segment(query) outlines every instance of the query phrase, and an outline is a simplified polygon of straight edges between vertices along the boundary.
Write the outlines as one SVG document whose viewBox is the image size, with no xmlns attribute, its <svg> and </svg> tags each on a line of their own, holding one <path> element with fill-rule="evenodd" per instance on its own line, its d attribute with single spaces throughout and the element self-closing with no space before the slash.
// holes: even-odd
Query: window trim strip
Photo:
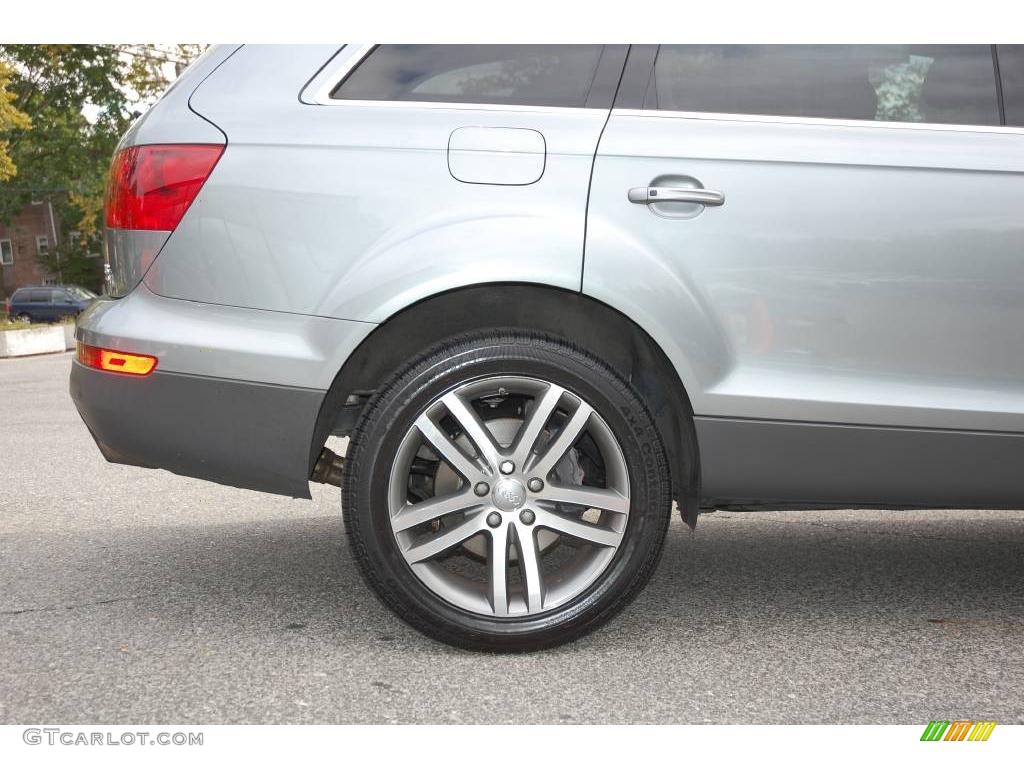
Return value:
<svg viewBox="0 0 1024 768">
<path fill-rule="evenodd" d="M 998 56 L 997 45 L 991 44 L 991 50 L 997 95 L 999 119 L 1001 126 L 1007 126 L 1002 80 Z"/>
<path fill-rule="evenodd" d="M 801 126 L 814 126 L 835 127 L 924 130 L 971 133 L 1024 134 L 1024 127 L 1008 126 L 878 121 L 789 116 L 758 115 L 723 113 L 676 111 L 670 110 L 625 108 L 615 107 L 612 112 L 612 117 L 619 116 L 705 120 L 731 122 L 786 124 Z"/>
</svg>

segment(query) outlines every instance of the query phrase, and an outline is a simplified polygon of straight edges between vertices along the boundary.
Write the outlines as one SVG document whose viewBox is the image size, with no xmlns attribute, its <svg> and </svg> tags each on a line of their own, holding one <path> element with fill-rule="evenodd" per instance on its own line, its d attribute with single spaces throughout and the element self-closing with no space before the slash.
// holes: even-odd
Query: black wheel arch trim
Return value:
<svg viewBox="0 0 1024 768">
<path fill-rule="evenodd" d="M 428 297 L 398 312 L 379 325 L 346 360 L 326 394 L 313 431 L 308 460 L 310 473 L 328 436 L 349 434 L 370 394 L 406 361 L 446 338 L 487 328 L 520 328 L 568 340 L 607 363 L 636 388 L 650 410 L 669 455 L 673 492 L 684 520 L 691 526 L 695 525 L 700 505 L 700 461 L 692 407 L 682 382 L 662 349 L 639 325 L 619 311 L 587 295 L 545 285 L 522 283 L 495 283 L 461 288 Z"/>
</svg>

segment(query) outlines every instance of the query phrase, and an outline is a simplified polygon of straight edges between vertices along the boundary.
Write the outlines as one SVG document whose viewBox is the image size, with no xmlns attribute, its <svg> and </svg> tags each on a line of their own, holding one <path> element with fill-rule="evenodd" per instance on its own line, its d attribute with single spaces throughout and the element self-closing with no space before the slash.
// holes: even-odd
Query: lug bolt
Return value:
<svg viewBox="0 0 1024 768">
<path fill-rule="evenodd" d="M 482 497 L 486 495 L 490 491 L 488 484 L 484 482 L 478 482 L 474 487 L 474 492 L 477 496 Z"/>
<path fill-rule="evenodd" d="M 529 490 L 533 492 L 537 492 L 541 491 L 545 487 L 543 482 L 540 478 L 536 477 L 532 478 L 528 481 L 528 486 Z"/>
<path fill-rule="evenodd" d="M 493 528 L 496 528 L 501 525 L 502 520 L 502 516 L 497 512 L 492 512 L 487 516 L 486 521 L 489 526 Z"/>
<path fill-rule="evenodd" d="M 513 462 L 508 460 L 501 462 L 499 468 L 501 473 L 506 475 L 511 474 L 515 470 L 515 466 Z"/>
<path fill-rule="evenodd" d="M 532 525 L 535 520 L 535 516 L 534 512 L 528 509 L 523 509 L 520 513 L 519 517 L 521 522 L 526 525 Z"/>
</svg>

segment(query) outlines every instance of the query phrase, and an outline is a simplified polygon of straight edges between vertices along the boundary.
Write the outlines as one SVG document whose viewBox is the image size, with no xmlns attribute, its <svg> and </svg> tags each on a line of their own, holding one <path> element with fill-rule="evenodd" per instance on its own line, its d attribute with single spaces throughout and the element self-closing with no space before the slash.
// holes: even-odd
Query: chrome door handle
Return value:
<svg viewBox="0 0 1024 768">
<path fill-rule="evenodd" d="M 700 204 L 706 206 L 720 206 L 724 204 L 726 196 L 721 192 L 699 188 L 673 187 L 636 187 L 628 190 L 628 198 L 630 202 L 641 204 L 649 204 L 663 202 L 682 202 Z"/>
</svg>

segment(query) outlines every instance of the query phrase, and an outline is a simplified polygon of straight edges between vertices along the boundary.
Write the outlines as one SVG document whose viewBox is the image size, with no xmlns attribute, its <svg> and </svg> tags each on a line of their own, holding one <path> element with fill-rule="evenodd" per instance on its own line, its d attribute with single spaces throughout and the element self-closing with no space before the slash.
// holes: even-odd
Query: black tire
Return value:
<svg viewBox="0 0 1024 768">
<path fill-rule="evenodd" d="M 448 339 L 393 376 L 368 403 L 349 443 L 342 494 L 343 512 L 348 537 L 364 579 L 388 607 L 409 624 L 436 640 L 467 649 L 512 652 L 530 651 L 566 643 L 596 629 L 623 608 L 647 582 L 658 562 L 671 511 L 670 477 L 664 447 L 654 422 L 639 395 L 606 364 L 563 340 L 540 336 L 524 331 L 503 329 Z M 387 501 L 389 475 L 399 444 L 419 413 L 434 399 L 465 381 L 492 375 L 534 376 L 560 385 L 584 398 L 596 409 L 618 440 L 628 469 L 630 494 L 629 513 L 623 538 L 611 562 L 591 586 L 567 604 L 542 613 L 519 617 L 500 618 L 467 611 L 444 600 L 424 585 L 403 558 L 390 525 Z"/>
<path fill-rule="evenodd" d="M 31 316 L 26 313 L 20 313 L 16 318 L 16 320 L 23 322 L 29 323 L 33 323 Z"/>
</svg>

